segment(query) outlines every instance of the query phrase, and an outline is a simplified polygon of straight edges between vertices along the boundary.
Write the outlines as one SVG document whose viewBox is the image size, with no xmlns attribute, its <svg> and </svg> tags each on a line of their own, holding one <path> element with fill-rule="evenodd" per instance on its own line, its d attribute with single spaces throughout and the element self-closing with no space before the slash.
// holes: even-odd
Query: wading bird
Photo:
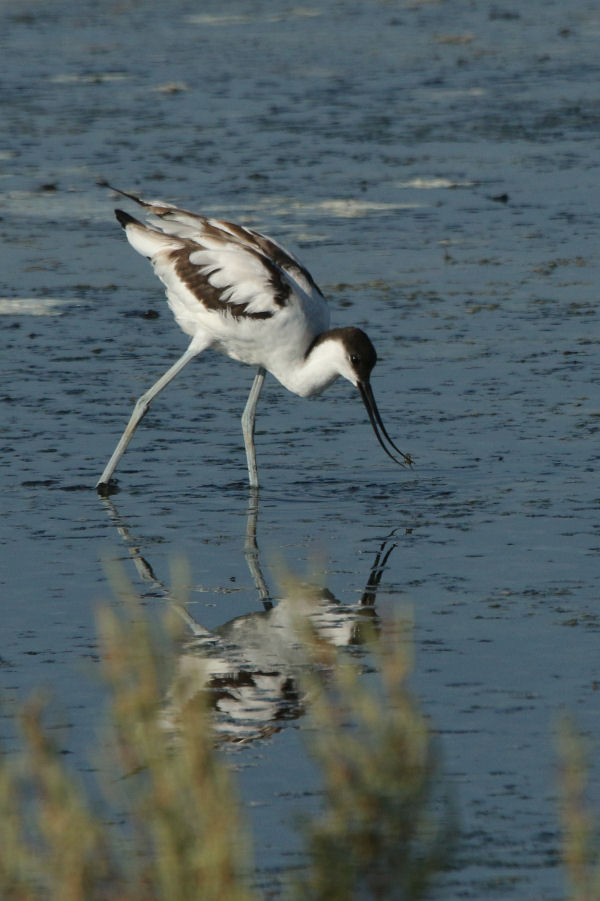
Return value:
<svg viewBox="0 0 600 901">
<path fill-rule="evenodd" d="M 138 203 L 148 213 L 148 225 L 117 208 L 115 214 L 133 248 L 150 260 L 156 273 L 165 286 L 168 303 L 180 328 L 192 339 L 186 351 L 136 403 L 131 418 L 96 486 L 100 494 L 109 494 L 111 478 L 148 406 L 194 356 L 211 347 L 234 359 L 258 368 L 242 417 L 242 424 L 250 486 L 258 487 L 254 432 L 256 407 L 267 370 L 290 392 L 304 397 L 320 393 L 342 375 L 358 389 L 377 439 L 388 456 L 401 465 L 412 465 L 411 457 L 399 450 L 388 435 L 376 405 L 369 378 L 378 357 L 368 336 L 358 327 L 329 328 L 329 309 L 311 275 L 294 256 L 273 239 L 235 223 L 204 217 L 162 202 L 147 202 L 132 194 L 112 189 Z"/>
</svg>

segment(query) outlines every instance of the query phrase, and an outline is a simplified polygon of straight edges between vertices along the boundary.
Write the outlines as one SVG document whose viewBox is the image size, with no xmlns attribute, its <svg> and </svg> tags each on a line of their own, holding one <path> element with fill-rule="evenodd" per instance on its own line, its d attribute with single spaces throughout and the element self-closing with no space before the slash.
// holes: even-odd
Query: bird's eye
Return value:
<svg viewBox="0 0 600 901">
<path fill-rule="evenodd" d="M 353 365 L 357 365 L 360 361 L 360 356 L 357 354 L 352 354 L 350 357 L 351 362 Z"/>
</svg>

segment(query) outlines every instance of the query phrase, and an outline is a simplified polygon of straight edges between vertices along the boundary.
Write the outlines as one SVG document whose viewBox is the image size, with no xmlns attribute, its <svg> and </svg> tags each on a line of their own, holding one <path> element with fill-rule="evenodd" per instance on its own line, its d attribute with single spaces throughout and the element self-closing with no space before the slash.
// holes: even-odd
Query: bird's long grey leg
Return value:
<svg viewBox="0 0 600 901">
<path fill-rule="evenodd" d="M 258 503 L 258 492 L 252 490 L 250 494 L 246 528 L 246 535 L 244 549 L 245 558 L 261 601 L 266 611 L 273 607 L 266 581 L 263 574 L 260 562 L 260 557 L 257 539 Z"/>
<path fill-rule="evenodd" d="M 137 400 L 128 424 L 100 478 L 96 485 L 99 494 L 105 494 L 108 483 L 120 460 L 127 448 L 139 423 L 147 411 L 151 403 L 157 396 L 202 348 L 193 342 L 185 352 L 163 375 L 156 383 Z"/>
<path fill-rule="evenodd" d="M 258 399 L 263 385 L 266 370 L 259 366 L 241 419 L 246 452 L 250 487 L 253 488 L 258 488 L 258 478 L 254 440 L 255 416 Z"/>
</svg>

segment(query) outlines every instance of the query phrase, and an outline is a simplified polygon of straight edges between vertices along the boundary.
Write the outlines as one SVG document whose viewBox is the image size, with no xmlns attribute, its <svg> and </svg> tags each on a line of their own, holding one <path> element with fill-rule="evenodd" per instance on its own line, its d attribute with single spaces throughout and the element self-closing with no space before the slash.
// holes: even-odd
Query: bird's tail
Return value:
<svg viewBox="0 0 600 901">
<path fill-rule="evenodd" d="M 115 216 L 125 231 L 128 241 L 136 251 L 149 259 L 153 258 L 162 251 L 174 250 L 181 247 L 181 241 L 157 229 L 143 223 L 134 217 L 120 209 L 115 209 Z"/>
</svg>

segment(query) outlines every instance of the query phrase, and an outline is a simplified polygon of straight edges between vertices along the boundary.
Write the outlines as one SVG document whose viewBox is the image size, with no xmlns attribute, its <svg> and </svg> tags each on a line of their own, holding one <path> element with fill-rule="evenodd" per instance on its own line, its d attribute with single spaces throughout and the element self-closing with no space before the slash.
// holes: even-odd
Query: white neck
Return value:
<svg viewBox="0 0 600 901">
<path fill-rule="evenodd" d="M 297 395 L 305 397 L 320 393 L 337 379 L 340 375 L 344 376 L 354 383 L 354 378 L 348 363 L 345 349 L 339 340 L 332 337 L 321 340 L 315 344 L 306 357 L 303 357 L 290 367 L 282 366 L 280 370 L 272 369 L 273 375 L 289 390 Z"/>
</svg>

